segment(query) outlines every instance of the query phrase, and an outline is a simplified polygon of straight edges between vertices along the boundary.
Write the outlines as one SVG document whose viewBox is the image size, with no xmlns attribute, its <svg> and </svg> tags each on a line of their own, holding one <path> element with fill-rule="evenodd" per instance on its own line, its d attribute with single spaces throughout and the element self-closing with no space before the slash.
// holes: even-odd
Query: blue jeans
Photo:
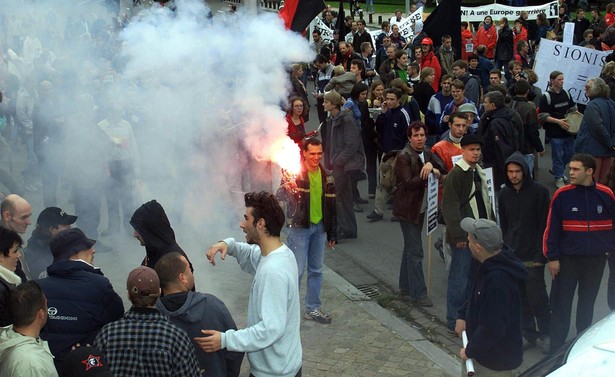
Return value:
<svg viewBox="0 0 615 377">
<path fill-rule="evenodd" d="M 290 227 L 288 230 L 287 245 L 293 252 L 297 262 L 299 277 L 299 286 L 301 283 L 303 274 L 307 263 L 308 276 L 307 277 L 307 286 L 305 302 L 307 312 L 320 308 L 321 304 L 320 296 L 320 292 L 322 284 L 322 272 L 324 264 L 324 251 L 326 246 L 327 236 L 324 227 L 323 220 L 317 224 L 310 224 L 310 228 L 304 228 Z"/>
<path fill-rule="evenodd" d="M 525 154 L 523 155 L 525 160 L 527 162 L 529 169 L 530 175 L 533 179 L 534 161 L 534 154 L 532 153 L 530 154 Z"/>
<path fill-rule="evenodd" d="M 400 266 L 399 285 L 400 291 L 409 295 L 412 300 L 419 300 L 427 296 L 427 292 L 422 265 L 423 255 L 422 241 L 421 234 L 423 226 L 423 215 L 418 224 L 413 224 L 400 219 L 400 225 L 404 241 L 404 247 Z"/>
<path fill-rule="evenodd" d="M 550 141 L 551 145 L 552 165 L 552 172 L 556 180 L 557 178 L 563 178 L 566 165 L 569 163 L 574 153 L 574 144 L 575 140 L 573 136 L 569 136 L 562 138 L 551 138 Z"/>
<path fill-rule="evenodd" d="M 370 13 L 374 13 L 374 5 L 373 0 L 366 0 L 366 7 L 368 12 Z"/>
<path fill-rule="evenodd" d="M 468 247 L 462 248 L 457 248 L 454 244 L 450 244 L 452 256 L 448 277 L 447 300 L 447 309 L 446 320 L 448 329 L 454 329 L 456 320 L 458 316 L 458 311 L 462 306 L 466 298 L 466 289 L 469 279 L 469 274 L 472 261 L 472 257 Z"/>
</svg>

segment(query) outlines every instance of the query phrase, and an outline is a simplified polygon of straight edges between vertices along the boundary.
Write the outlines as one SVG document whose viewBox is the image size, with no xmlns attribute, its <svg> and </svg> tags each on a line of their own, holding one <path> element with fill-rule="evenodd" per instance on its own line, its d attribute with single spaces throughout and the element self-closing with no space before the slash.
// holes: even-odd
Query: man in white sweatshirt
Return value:
<svg viewBox="0 0 615 377">
<path fill-rule="evenodd" d="M 239 330 L 228 330 L 223 333 L 210 329 L 203 330 L 204 337 L 195 339 L 200 348 L 208 352 L 214 352 L 225 348 L 230 351 L 246 352 L 250 363 L 250 376 L 259 377 L 301 377 L 302 349 L 300 339 L 300 307 L 297 264 L 293 253 L 280 239 L 280 232 L 285 220 L 284 213 L 274 195 L 266 192 L 254 193 L 244 195 L 246 211 L 240 226 L 246 235 L 247 243 L 237 242 L 231 237 L 211 246 L 207 252 L 207 259 L 215 266 L 215 255 L 219 252 L 223 261 L 228 254 L 236 258 L 242 269 L 254 276 L 250 294 L 247 318 L 247 328 Z"/>
</svg>

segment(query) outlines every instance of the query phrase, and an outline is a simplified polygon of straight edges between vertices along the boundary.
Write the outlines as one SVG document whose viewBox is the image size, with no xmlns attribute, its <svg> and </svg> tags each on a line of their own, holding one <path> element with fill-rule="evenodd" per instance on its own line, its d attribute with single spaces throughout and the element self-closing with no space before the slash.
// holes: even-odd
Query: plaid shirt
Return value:
<svg viewBox="0 0 615 377">
<path fill-rule="evenodd" d="M 103 327 L 96 337 L 94 344 L 105 354 L 114 377 L 184 377 L 201 376 L 193 347 L 190 340 L 185 332 L 171 323 L 168 316 L 162 314 L 156 309 L 132 307 L 122 318 Z"/>
</svg>

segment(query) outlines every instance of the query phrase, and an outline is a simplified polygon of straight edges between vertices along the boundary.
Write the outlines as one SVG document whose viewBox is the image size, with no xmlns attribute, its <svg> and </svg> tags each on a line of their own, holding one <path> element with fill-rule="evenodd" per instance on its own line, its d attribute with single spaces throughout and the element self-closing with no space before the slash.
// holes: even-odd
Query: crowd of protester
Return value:
<svg viewBox="0 0 615 377">
<path fill-rule="evenodd" d="M 547 89 L 537 87 L 538 78 L 532 67 L 542 38 L 563 41 L 563 23 L 574 22 L 574 44 L 588 49 L 615 50 L 614 4 L 607 5 L 604 18 L 598 7 L 591 7 L 591 19 L 586 18 L 585 8 L 577 9 L 573 20 L 569 8 L 562 0 L 558 17 L 549 21 L 543 12 L 533 21 L 524 10 L 517 20 L 484 18 L 478 25 L 461 22 L 462 52 L 453 49 L 450 34 L 433 41 L 423 30 L 420 20 L 413 24 L 414 38 L 407 40 L 386 20 L 370 39 L 363 20 L 335 19 L 332 9 L 323 11 L 323 23 L 335 30 L 332 41 L 324 41 L 320 29 L 312 30 L 312 47 L 317 56 L 303 80 L 314 80 L 313 97 L 301 99 L 318 107 L 318 127 L 323 146 L 323 165 L 332 172 L 335 183 L 337 214 L 337 242 L 358 237 L 356 215 L 364 211 L 363 204 L 374 205 L 367 217 L 368 222 L 382 221 L 388 208 L 392 210 L 391 222 L 399 222 L 404 240 L 398 289 L 417 306 L 433 306 L 424 284 L 422 238 L 425 217 L 427 177 L 432 174 L 439 180 L 441 225 L 446 227 L 444 239 L 436 242 L 449 270 L 446 323 L 450 334 L 459 333 L 458 320 L 465 317 L 467 288 L 471 285 L 476 256 L 466 230 L 460 224 L 463 218 L 499 220 L 504 241 L 529 274 L 522 278 L 520 301 L 512 303 L 522 311 L 523 349 L 539 344 L 545 352 L 554 352 L 562 346 L 568 332 L 574 288 L 580 284 L 577 333 L 590 326 L 594 303 L 607 257 L 611 271 L 608 296 L 611 307 L 615 291 L 615 234 L 613 230 L 615 174 L 612 159 L 615 154 L 615 75 L 615 54 L 609 54 L 599 76 L 587 79 L 585 88 L 588 104 L 577 104 L 564 87 L 564 74 L 556 69 L 549 74 Z M 556 214 L 561 208 L 548 205 L 554 189 L 553 201 L 568 199 L 576 203 L 575 193 L 590 191 L 601 201 L 599 212 L 582 224 L 589 230 L 574 234 L 567 214 Z M 538 156 L 545 155 L 545 143 L 551 147 L 553 186 L 548 188 L 536 182 Z M 601 236 L 605 244 L 595 248 L 580 245 L 575 251 L 562 240 L 590 239 Z M 550 299 L 546 292 L 545 267 L 554 279 Z M 367 179 L 367 198 L 363 198 L 356 185 L 361 179 Z M 296 140 L 296 121 L 289 121 L 289 134 Z M 593 217 L 605 217 L 608 224 L 602 229 Z M 494 368 L 513 368 L 507 359 Z M 493 181 L 486 178 L 484 168 L 492 169 Z M 583 117 L 580 123 L 573 124 L 573 116 Z M 289 116 L 299 116 L 296 110 L 289 108 Z M 344 28 L 350 30 L 345 36 L 338 33 Z"/>
<path fill-rule="evenodd" d="M 350 33 L 325 42 L 317 29 L 312 32 L 315 61 L 291 66 L 289 78 L 288 136 L 301 147 L 306 168 L 300 182 L 308 193 L 313 184 L 317 195 L 299 200 L 304 212 L 294 215 L 298 227 L 325 222 L 318 230 L 320 246 L 359 237 L 355 215 L 367 204 L 375 206 L 366 219 L 380 222 L 389 208 L 400 226 L 404 241 L 398 289 L 416 305 L 431 306 L 422 271 L 422 235 L 426 206 L 426 181 L 431 174 L 440 180 L 442 223 L 446 228 L 442 254 L 449 266 L 446 325 L 451 334 L 458 334 L 477 315 L 467 306 L 467 293 L 480 243 L 491 254 L 508 245 L 527 271 L 519 296 L 510 302 L 521 311 L 524 347 L 540 344 L 546 352 L 554 352 L 566 341 L 574 290 L 578 282 L 577 333 L 591 325 L 594 303 L 605 264 L 615 269 L 613 219 L 615 212 L 613 157 L 615 153 L 615 62 L 609 57 L 600 77 L 586 80 L 587 106 L 578 106 L 563 87 L 564 73 L 552 71 L 546 93 L 534 85 L 539 80 L 531 67 L 542 37 L 561 39 L 569 8 L 560 6 L 560 17 L 551 23 L 541 14 L 536 22 L 528 21 L 526 13 L 513 22 L 486 18 L 478 27 L 462 22 L 465 51 L 454 51 L 449 34 L 433 41 L 416 21 L 413 40 L 404 39 L 397 25 L 382 24 L 382 33 L 373 40 L 363 20 L 345 19 Z M 79 376 L 81 364 L 118 376 L 136 376 L 135 365 L 148 365 L 138 373 L 189 376 L 215 369 L 219 375 L 238 375 L 244 351 L 252 353 L 251 366 L 257 373 L 302 374 L 294 352 L 291 371 L 283 368 L 290 361 L 266 351 L 276 340 L 267 343 L 252 334 L 265 334 L 272 317 L 259 318 L 261 307 L 276 309 L 275 316 L 284 314 L 274 299 L 293 301 L 293 314 L 300 305 L 295 293 L 273 298 L 259 290 L 249 312 L 249 328 L 239 331 L 221 300 L 195 291 L 192 265 L 178 244 L 165 212 L 155 200 L 138 207 L 133 195 L 141 164 L 139 110 L 122 108 L 102 91 L 124 67 L 117 35 L 122 25 L 84 17 L 59 20 L 51 14 L 43 18 L 1 16 L 0 22 L 7 32 L 0 42 L 0 117 L 3 199 L 1 209 L 0 256 L 0 375 L 22 375 L 25 370 L 47 376 Z M 278 250 L 279 264 L 293 261 L 278 237 L 284 220 L 270 195 L 248 195 L 245 206 L 275 213 L 247 212 L 242 227 L 259 248 L 228 241 L 212 246 L 210 260 L 219 252 L 236 256 L 245 269 L 258 272 L 260 253 Z M 95 251 L 109 248 L 90 238 L 117 235 L 124 228 L 147 248 L 143 263 L 127 277 L 127 293 L 132 306 L 126 314 L 120 296 L 93 263 Z M 549 190 L 536 182 L 536 156 L 546 152 L 538 129 L 543 128 L 551 147 L 555 193 L 551 203 L 577 203 L 582 192 L 601 208 L 582 233 L 572 228 L 581 221 L 549 203 Z M 581 8 L 575 13 L 575 43 L 586 48 L 615 49 L 614 9 L 611 3 L 603 20 L 598 9 L 592 9 L 592 20 L 585 19 Z M 304 318 L 330 324 L 332 318 L 320 310 L 321 262 L 302 260 L 299 273 L 289 272 L 284 281 L 293 289 L 307 262 L 309 293 Z M 462 219 L 500 220 L 502 242 L 473 239 L 482 232 Z M 41 190 L 45 209 L 39 215 L 28 243 L 22 237 L 31 223 L 32 207 L 22 196 Z M 61 180 L 71 186 L 76 217 L 57 207 Z M 298 346 L 298 318 L 289 316 L 287 337 L 276 347 Z M 569 133 L 568 112 L 585 113 L 577 135 Z M 307 142 L 306 122 L 318 123 L 321 142 Z M 510 368 L 517 360 L 481 360 L 490 369 Z M 98 233 L 102 198 L 107 198 L 107 231 Z M 64 64 L 76 50 L 91 58 L 80 63 L 80 69 Z M 68 155 L 86 167 L 76 176 L 66 173 Z M 609 306 L 615 310 L 615 276 L 609 278 Z M 545 266 L 554 278 L 550 298 L 546 295 Z M 25 169 L 15 174 L 12 159 L 26 161 Z M 323 21 L 335 29 L 334 17 L 327 9 Z M 362 196 L 357 183 L 367 178 L 367 197 Z M 205 318 L 191 315 L 205 308 L 215 313 Z M 320 185 L 306 172 L 323 171 Z M 318 120 L 308 119 L 311 104 L 317 107 Z M 256 274 L 255 281 L 265 284 L 273 277 Z M 70 102 L 55 91 L 77 93 Z M 488 182 L 483 168 L 493 168 L 493 182 Z M 140 364 L 125 349 L 139 349 Z M 327 208 L 320 213 L 308 210 L 315 203 Z M 491 203 L 489 187 L 496 191 L 495 203 Z M 313 80 L 314 91 L 309 94 L 307 78 Z M 472 356 L 473 346 L 461 356 Z M 310 286 L 310 276 L 320 279 Z M 25 259 L 20 247 L 26 243 Z M 29 34 L 40 29 L 48 33 Z"/>
</svg>

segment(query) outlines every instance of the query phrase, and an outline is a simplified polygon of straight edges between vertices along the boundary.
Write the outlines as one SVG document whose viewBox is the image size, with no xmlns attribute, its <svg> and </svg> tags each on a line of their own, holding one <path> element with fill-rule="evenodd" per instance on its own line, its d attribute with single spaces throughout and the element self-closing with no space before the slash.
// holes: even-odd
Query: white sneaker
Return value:
<svg viewBox="0 0 615 377">
<path fill-rule="evenodd" d="M 555 185 L 558 189 L 563 187 L 565 186 L 565 182 L 564 182 L 563 178 L 557 178 L 555 181 Z"/>
</svg>

